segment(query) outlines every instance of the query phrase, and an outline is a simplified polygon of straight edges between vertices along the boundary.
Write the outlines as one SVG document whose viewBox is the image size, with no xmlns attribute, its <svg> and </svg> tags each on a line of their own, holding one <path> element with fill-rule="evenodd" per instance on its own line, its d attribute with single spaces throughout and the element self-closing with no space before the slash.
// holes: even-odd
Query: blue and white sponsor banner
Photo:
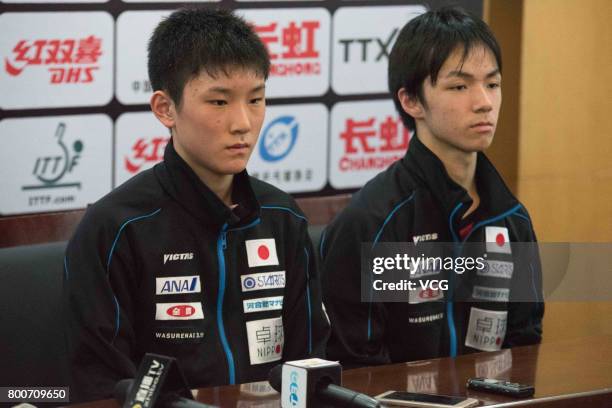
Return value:
<svg viewBox="0 0 612 408">
<path fill-rule="evenodd" d="M 388 92 L 387 77 L 388 57 L 402 27 L 410 20 L 426 11 L 423 6 L 407 5 L 409 6 L 340 7 L 334 14 L 333 21 L 333 55 L 332 88 L 339 95 L 355 94 L 384 93 Z"/>
<path fill-rule="evenodd" d="M 243 305 L 244 313 L 250 313 L 266 311 L 277 310 L 281 310 L 283 306 L 283 296 L 271 296 L 273 297 L 268 297 L 249 299 L 243 300 Z"/>
<path fill-rule="evenodd" d="M 297 104 L 272 106 L 267 108 L 266 117 L 257 145 L 251 157 L 247 168 L 250 174 L 259 179 L 270 183 L 287 192 L 298 192 L 317 191 L 323 188 L 326 182 L 327 152 L 327 140 L 329 113 L 323 104 Z"/>
<path fill-rule="evenodd" d="M 111 101 L 113 94 L 113 66 L 114 22 L 110 14 L 105 12 L 31 12 L 17 13 L 10 12 L 0 14 L 0 57 L 3 62 L 0 72 L 0 109 L 21 109 L 90 106 L 98 106 L 105 105 Z"/>
<path fill-rule="evenodd" d="M 408 146 L 410 134 L 403 124 L 391 100 L 344 102 L 334 105 L 331 115 L 330 156 L 330 184 L 337 189 L 353 188 L 360 187 L 377 174 L 404 156 Z"/>
<path fill-rule="evenodd" d="M 285 271 L 275 271 L 273 272 L 269 272 L 249 274 L 240 276 L 241 282 L 242 292 L 247 292 L 260 290 L 281 289 L 285 287 Z"/>
<path fill-rule="evenodd" d="M 329 11 L 324 8 L 301 8 L 298 12 L 291 8 L 265 9 L 239 9 L 237 13 L 253 24 L 256 32 L 267 47 L 271 61 L 270 73 L 266 88 L 266 96 L 270 98 L 281 97 L 318 96 L 325 94 L 329 88 L 330 66 L 330 34 L 331 17 Z"/>
<path fill-rule="evenodd" d="M 180 294 L 197 293 L 201 293 L 201 287 L 200 278 L 197 274 L 193 276 L 184 276 L 162 277 L 156 277 L 156 295 Z"/>
<path fill-rule="evenodd" d="M 172 10 L 159 11 L 152 10 L 148 11 L 127 11 L 120 14 L 117 20 L 117 62 L 115 83 L 117 99 L 124 104 L 148 104 L 152 91 L 147 69 L 147 62 L 148 58 L 147 51 L 148 42 L 154 29 L 161 20 L 171 14 Z"/>
<path fill-rule="evenodd" d="M 117 120 L 115 124 L 115 187 L 141 172 L 152 167 L 163 160 L 164 150 L 170 139 L 170 131 L 158 121 L 152 112 L 130 112 L 122 114 Z"/>
<path fill-rule="evenodd" d="M 83 208 L 97 200 L 111 190 L 112 130 L 112 122 L 108 116 L 101 114 L 92 115 L 54 116 L 31 118 L 7 119 L 0 121 L 0 173 L 5 175 L 0 181 L 0 215 L 65 210 Z"/>
</svg>

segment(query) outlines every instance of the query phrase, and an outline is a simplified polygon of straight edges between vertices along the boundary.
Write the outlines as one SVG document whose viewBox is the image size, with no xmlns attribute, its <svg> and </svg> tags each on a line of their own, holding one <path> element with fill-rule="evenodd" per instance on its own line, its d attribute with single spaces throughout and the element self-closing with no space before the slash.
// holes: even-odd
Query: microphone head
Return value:
<svg viewBox="0 0 612 408">
<path fill-rule="evenodd" d="M 282 364 L 278 364 L 271 369 L 269 373 L 268 380 L 272 388 L 276 391 L 280 393 L 282 389 Z"/>
<path fill-rule="evenodd" d="M 134 380 L 132 379 L 122 379 L 116 384 L 114 388 L 113 395 L 116 400 L 122 404 L 124 403 L 130 391 Z"/>
</svg>

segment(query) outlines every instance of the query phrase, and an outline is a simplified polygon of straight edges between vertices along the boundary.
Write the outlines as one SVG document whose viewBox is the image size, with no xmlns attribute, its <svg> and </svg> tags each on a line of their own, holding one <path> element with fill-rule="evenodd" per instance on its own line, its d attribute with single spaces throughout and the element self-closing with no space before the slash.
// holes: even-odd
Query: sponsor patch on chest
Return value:
<svg viewBox="0 0 612 408">
<path fill-rule="evenodd" d="M 255 365 L 281 360 L 284 343 L 284 337 L 282 317 L 250 321 L 246 323 L 247 336 L 249 349 L 250 364 Z"/>
<path fill-rule="evenodd" d="M 490 226 L 486 226 L 485 229 L 486 251 L 492 253 L 502 253 L 511 254 L 511 249 L 510 242 L 507 228 L 503 227 Z"/>
<path fill-rule="evenodd" d="M 275 296 L 271 297 L 267 297 L 243 300 L 244 313 L 249 313 L 266 311 L 275 310 L 281 310 L 283 305 L 283 296 Z"/>
<path fill-rule="evenodd" d="M 285 271 L 276 271 L 274 272 L 270 272 L 241 275 L 241 284 L 242 292 L 246 292 L 260 290 L 285 288 Z"/>
<path fill-rule="evenodd" d="M 505 337 L 507 322 L 507 311 L 495 311 L 476 308 L 471 308 L 467 333 L 465 341 L 465 345 L 483 351 L 495 351 L 500 350 Z"/>
<path fill-rule="evenodd" d="M 496 260 L 486 260 L 485 263 L 485 268 L 481 269 L 477 269 L 477 274 L 481 276 L 487 276 L 506 279 L 511 279 L 513 274 L 513 269 L 514 265 L 513 262 L 500 261 Z"/>
<path fill-rule="evenodd" d="M 263 239 L 249 240 L 245 241 L 245 245 L 247 254 L 248 265 L 250 268 L 264 266 L 273 266 L 279 264 L 274 237 L 269 239 Z"/>
<path fill-rule="evenodd" d="M 156 303 L 156 313 L 155 320 L 193 320 L 204 319 L 204 317 L 201 302 L 187 302 L 183 303 Z"/>
<path fill-rule="evenodd" d="M 194 276 L 184 276 L 162 277 L 156 278 L 156 295 L 180 294 L 193 293 L 200 293 L 201 291 L 200 277 L 196 275 Z"/>
</svg>

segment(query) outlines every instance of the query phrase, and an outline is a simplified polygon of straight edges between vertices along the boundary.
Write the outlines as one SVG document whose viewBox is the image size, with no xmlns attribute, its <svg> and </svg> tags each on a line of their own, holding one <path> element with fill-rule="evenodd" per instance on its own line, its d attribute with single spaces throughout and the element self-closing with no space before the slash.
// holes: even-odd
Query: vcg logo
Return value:
<svg viewBox="0 0 612 408">
<path fill-rule="evenodd" d="M 57 145 L 56 153 L 38 157 L 35 162 L 33 167 L 32 174 L 39 182 L 35 184 L 22 186 L 21 190 L 38 190 L 54 188 L 81 188 L 81 182 L 61 182 L 65 175 L 72 173 L 77 164 L 84 146 L 82 141 L 76 140 L 70 147 L 64 143 L 63 138 L 66 128 L 65 122 L 60 122 L 57 127 L 55 133 L 55 137 Z M 41 197 L 34 196 L 29 199 L 30 205 L 34 205 Z"/>
<path fill-rule="evenodd" d="M 276 162 L 286 157 L 292 151 L 298 137 L 299 128 L 299 124 L 294 116 L 281 116 L 273 121 L 266 127 L 262 133 L 261 140 L 259 146 L 259 153 L 263 160 L 269 162 Z"/>
</svg>

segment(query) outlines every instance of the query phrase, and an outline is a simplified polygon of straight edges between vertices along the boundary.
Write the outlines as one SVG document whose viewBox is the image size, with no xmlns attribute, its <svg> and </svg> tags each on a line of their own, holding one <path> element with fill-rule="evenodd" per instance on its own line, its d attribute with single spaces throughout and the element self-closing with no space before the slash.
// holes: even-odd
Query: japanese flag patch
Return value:
<svg viewBox="0 0 612 408">
<path fill-rule="evenodd" d="M 465 345 L 483 351 L 495 351 L 500 350 L 505 337 L 507 324 L 507 311 L 495 311 L 476 308 L 472 307 L 470 313 L 467 335 L 466 334 Z"/>
<path fill-rule="evenodd" d="M 269 239 L 246 240 L 245 243 L 247 253 L 248 265 L 250 268 L 264 266 L 271 266 L 279 264 L 277 254 L 274 237 Z"/>
<path fill-rule="evenodd" d="M 485 228 L 486 250 L 491 253 L 502 253 L 511 254 L 511 249 L 510 242 L 507 228 L 503 227 L 487 226 Z"/>
</svg>

